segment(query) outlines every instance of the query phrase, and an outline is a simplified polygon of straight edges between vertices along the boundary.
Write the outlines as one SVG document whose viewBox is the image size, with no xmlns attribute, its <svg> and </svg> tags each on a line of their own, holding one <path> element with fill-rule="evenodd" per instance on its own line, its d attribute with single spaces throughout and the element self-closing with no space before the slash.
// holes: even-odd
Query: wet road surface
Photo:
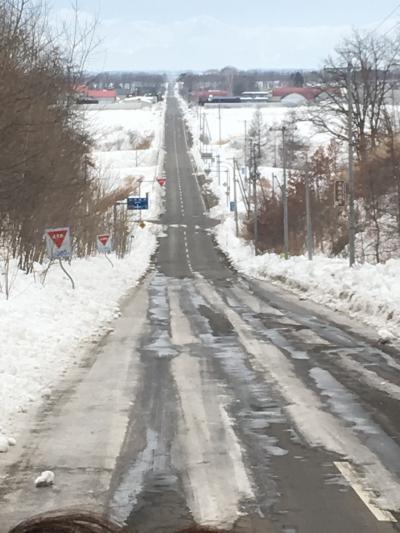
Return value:
<svg viewBox="0 0 400 533">
<path fill-rule="evenodd" d="M 247 279 L 234 272 L 212 242 L 213 221 L 207 216 L 187 147 L 185 127 L 175 97 L 169 95 L 166 116 L 166 212 L 161 221 L 165 229 L 153 267 L 140 286 L 128 296 L 112 332 L 89 353 L 79 368 L 64 380 L 58 395 L 43 407 L 29 429 L 29 438 L 15 450 L 15 460 L 9 465 L 3 458 L 0 497 L 1 532 L 17 520 L 40 510 L 77 505 L 106 512 L 127 524 L 132 532 L 168 531 L 198 523 L 244 531 L 293 533 L 386 532 L 398 530 L 400 502 L 400 357 L 396 350 L 380 347 L 362 326 L 266 283 Z M 32 485 L 36 472 L 50 468 L 57 476 L 53 489 L 35 490 Z"/>
</svg>

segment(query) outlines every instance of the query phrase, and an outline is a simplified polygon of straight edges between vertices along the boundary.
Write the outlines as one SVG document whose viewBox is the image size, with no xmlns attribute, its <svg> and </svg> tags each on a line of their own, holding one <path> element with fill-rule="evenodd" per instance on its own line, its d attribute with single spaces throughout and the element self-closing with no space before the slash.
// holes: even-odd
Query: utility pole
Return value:
<svg viewBox="0 0 400 533">
<path fill-rule="evenodd" d="M 348 110 L 348 177 L 349 199 L 348 226 L 349 224 L 349 264 L 351 268 L 355 262 L 355 220 L 354 197 L 354 183 L 353 160 L 353 109 L 352 86 L 352 72 L 353 72 L 351 63 L 349 61 L 347 69 L 347 88 Z"/>
<path fill-rule="evenodd" d="M 283 175 L 283 185 L 282 189 L 283 201 L 284 232 L 284 251 L 285 259 L 288 259 L 289 255 L 289 243 L 288 220 L 288 205 L 287 182 L 286 155 L 286 128 L 284 125 L 282 128 L 282 153 Z"/>
<path fill-rule="evenodd" d="M 221 129 L 221 106 L 222 105 L 218 104 L 218 112 L 219 130 L 219 146 L 221 147 L 222 140 Z"/>
<path fill-rule="evenodd" d="M 235 209 L 234 211 L 235 219 L 236 237 L 240 236 L 239 235 L 238 213 L 237 196 L 237 192 L 236 171 L 236 160 L 237 159 L 233 158 L 233 177 L 234 197 L 234 201 Z"/>
<path fill-rule="evenodd" d="M 228 209 L 230 205 L 230 173 L 229 169 L 225 169 L 226 175 L 226 190 L 227 204 Z"/>
<path fill-rule="evenodd" d="M 220 160 L 220 156 L 219 154 L 215 157 L 217 157 L 217 169 L 218 181 L 218 185 L 222 184 L 221 183 L 221 171 Z"/>
<path fill-rule="evenodd" d="M 306 160 L 305 189 L 306 211 L 307 236 L 307 243 L 308 259 L 311 261 L 313 258 L 313 244 L 312 223 L 311 211 L 310 194 L 310 185 L 309 181 L 310 175 L 309 169 L 308 158 Z"/>
<path fill-rule="evenodd" d="M 257 190 L 257 186 L 258 170 L 256 154 L 256 145 L 252 144 L 251 156 L 252 162 L 251 168 L 253 172 L 252 176 L 253 180 L 253 190 L 254 212 L 254 245 L 255 255 L 258 255 L 258 211 Z"/>
<path fill-rule="evenodd" d="M 244 124 L 244 165 L 246 169 L 247 167 L 247 122 L 245 119 Z"/>
<path fill-rule="evenodd" d="M 275 200 L 275 180 L 276 178 L 274 173 L 272 173 L 272 199 Z"/>
</svg>

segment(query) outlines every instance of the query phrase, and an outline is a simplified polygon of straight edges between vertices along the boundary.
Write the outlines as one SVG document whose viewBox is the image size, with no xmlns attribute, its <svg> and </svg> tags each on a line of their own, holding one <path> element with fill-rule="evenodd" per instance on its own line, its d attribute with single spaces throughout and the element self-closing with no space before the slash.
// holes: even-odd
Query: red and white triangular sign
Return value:
<svg viewBox="0 0 400 533">
<path fill-rule="evenodd" d="M 109 240 L 110 236 L 109 234 L 104 234 L 102 235 L 98 235 L 98 239 L 104 247 L 105 246 L 106 246 Z"/>
<path fill-rule="evenodd" d="M 164 186 L 166 182 L 166 178 L 159 177 L 158 179 L 157 177 L 157 180 L 160 185 L 160 186 Z"/>
<path fill-rule="evenodd" d="M 57 230 L 50 230 L 47 232 L 49 236 L 57 248 L 61 248 L 61 247 L 68 232 L 68 229 L 59 229 Z"/>
</svg>

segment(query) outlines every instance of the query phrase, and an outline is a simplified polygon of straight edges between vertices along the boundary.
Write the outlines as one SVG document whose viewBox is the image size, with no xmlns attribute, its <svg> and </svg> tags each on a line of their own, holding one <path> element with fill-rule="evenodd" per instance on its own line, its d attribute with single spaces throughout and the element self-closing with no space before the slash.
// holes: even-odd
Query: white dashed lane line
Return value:
<svg viewBox="0 0 400 533">
<path fill-rule="evenodd" d="M 350 463 L 346 462 L 334 462 L 334 464 L 344 478 L 349 484 L 357 495 L 370 511 L 378 521 L 383 522 L 397 522 L 397 521 L 391 512 L 379 508 L 372 500 L 371 495 L 364 487 L 359 476 Z"/>
</svg>

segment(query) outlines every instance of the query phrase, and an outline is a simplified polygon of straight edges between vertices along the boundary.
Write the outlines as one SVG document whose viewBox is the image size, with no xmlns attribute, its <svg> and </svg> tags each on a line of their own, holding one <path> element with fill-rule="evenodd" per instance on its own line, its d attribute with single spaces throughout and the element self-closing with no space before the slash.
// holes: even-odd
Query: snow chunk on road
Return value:
<svg viewBox="0 0 400 533">
<path fill-rule="evenodd" d="M 385 328 L 378 329 L 379 341 L 382 344 L 388 344 L 395 340 L 395 335 L 391 332 Z"/>
<path fill-rule="evenodd" d="M 35 482 L 35 486 L 38 488 L 46 487 L 51 486 L 53 485 L 55 480 L 55 476 L 54 472 L 50 471 L 45 471 L 40 474 L 40 476 L 36 478 Z"/>
</svg>

